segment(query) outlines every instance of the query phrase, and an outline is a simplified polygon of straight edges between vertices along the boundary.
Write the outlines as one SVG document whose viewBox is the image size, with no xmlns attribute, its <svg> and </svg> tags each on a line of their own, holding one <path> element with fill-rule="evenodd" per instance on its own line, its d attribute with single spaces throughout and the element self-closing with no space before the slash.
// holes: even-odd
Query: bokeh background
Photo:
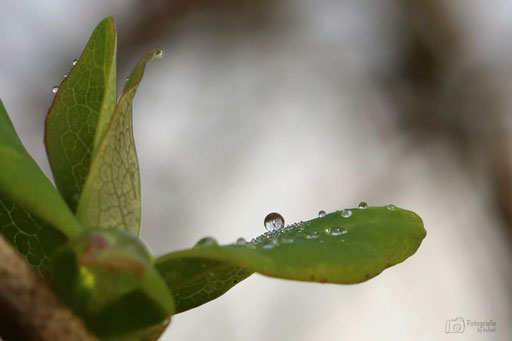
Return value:
<svg viewBox="0 0 512 341">
<path fill-rule="evenodd" d="M 143 198 L 143 238 L 156 254 L 191 246 L 203 236 L 214 236 L 222 243 L 231 243 L 239 237 L 252 238 L 264 232 L 263 219 L 271 211 L 280 212 L 289 223 L 314 218 L 320 209 L 328 211 L 355 206 L 362 199 L 372 205 L 394 204 L 415 211 L 423 218 L 428 235 L 416 255 L 362 285 L 346 286 L 292 282 L 254 275 L 215 301 L 175 317 L 163 340 L 512 340 L 512 299 L 512 137 L 512 2 L 505 0 L 385 0 L 206 0 L 30 1 L 3 1 L 0 16 L 0 95 L 27 149 L 50 175 L 42 143 L 44 118 L 53 96 L 51 88 L 59 83 L 80 53 L 96 24 L 104 17 L 115 14 L 119 36 L 118 59 L 120 83 L 132 67 L 150 48 L 161 47 L 166 51 L 165 58 L 150 64 L 134 102 L 135 135 L 141 165 Z M 496 321 L 496 333 L 481 333 L 468 326 L 462 335 L 445 334 L 445 321 L 458 317 L 478 321 Z"/>
</svg>

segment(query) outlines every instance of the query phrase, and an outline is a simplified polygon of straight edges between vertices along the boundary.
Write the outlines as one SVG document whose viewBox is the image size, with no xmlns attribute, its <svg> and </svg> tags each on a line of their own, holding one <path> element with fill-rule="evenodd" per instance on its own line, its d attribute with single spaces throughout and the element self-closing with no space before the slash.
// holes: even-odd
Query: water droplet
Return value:
<svg viewBox="0 0 512 341">
<path fill-rule="evenodd" d="M 78 63 L 78 59 L 74 59 L 76 60 L 73 60 L 72 65 L 74 66 Z"/>
<path fill-rule="evenodd" d="M 352 215 L 352 211 L 350 210 L 345 210 L 345 209 L 340 212 L 340 213 L 343 218 L 348 218 Z"/>
<path fill-rule="evenodd" d="M 236 245 L 244 245 L 248 242 L 243 238 L 238 238 L 236 241 Z"/>
<path fill-rule="evenodd" d="M 217 241 L 213 238 L 209 237 L 204 237 L 197 242 L 194 247 L 207 247 L 218 246 L 218 245 Z"/>
<path fill-rule="evenodd" d="M 329 228 L 325 228 L 324 232 L 328 234 L 331 234 L 332 233 L 332 229 L 328 227 Z"/>
<path fill-rule="evenodd" d="M 288 244 L 293 243 L 293 239 L 286 237 L 283 238 L 282 239 L 281 237 L 280 242 L 284 244 Z"/>
<path fill-rule="evenodd" d="M 332 228 L 331 235 L 336 236 L 342 235 L 348 233 L 348 231 L 344 228 L 338 227 Z"/>
<path fill-rule="evenodd" d="M 59 88 L 58 86 L 54 86 L 52 89 L 52 93 L 54 93 L 54 94 L 58 92 Z"/>
<path fill-rule="evenodd" d="M 64 78 L 68 77 L 67 76 L 67 74 L 68 73 L 64 74 Z"/>
<path fill-rule="evenodd" d="M 162 49 L 158 49 L 156 52 L 156 56 L 157 58 L 161 58 L 164 54 L 164 51 Z"/>
<path fill-rule="evenodd" d="M 393 211 L 396 209 L 396 206 L 391 204 L 385 207 L 388 208 L 386 209 Z"/>
<path fill-rule="evenodd" d="M 278 240 L 276 239 L 272 239 L 268 241 L 264 244 L 263 243 L 263 248 L 268 249 L 272 249 L 274 247 L 279 245 Z"/>
<path fill-rule="evenodd" d="M 315 232 L 314 233 L 308 234 L 306 234 L 306 239 L 315 239 L 319 238 L 318 234 Z"/>
<path fill-rule="evenodd" d="M 318 212 L 318 216 L 321 217 L 321 218 L 326 216 L 326 212 L 323 210 L 322 210 Z"/>
<path fill-rule="evenodd" d="M 363 201 L 359 203 L 358 208 L 360 209 L 364 209 L 368 208 L 368 204 L 365 202 Z"/>
<path fill-rule="evenodd" d="M 284 218 L 278 213 L 273 212 L 267 215 L 264 220 L 264 225 L 268 232 L 269 231 L 276 231 L 283 227 L 285 223 Z"/>
</svg>

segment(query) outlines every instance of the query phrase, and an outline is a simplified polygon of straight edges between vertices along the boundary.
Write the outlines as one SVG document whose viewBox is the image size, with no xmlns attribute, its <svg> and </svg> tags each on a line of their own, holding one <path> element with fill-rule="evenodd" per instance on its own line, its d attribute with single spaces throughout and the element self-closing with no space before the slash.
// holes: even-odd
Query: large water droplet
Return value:
<svg viewBox="0 0 512 341">
<path fill-rule="evenodd" d="M 340 213 L 343 218 L 348 218 L 352 215 L 352 211 L 351 210 L 347 210 L 345 209 L 340 212 Z"/>
<path fill-rule="evenodd" d="M 54 94 L 58 92 L 59 88 L 58 86 L 54 86 L 52 89 L 52 93 L 54 93 Z"/>
<path fill-rule="evenodd" d="M 274 212 L 267 215 L 264 220 L 264 225 L 268 232 L 269 231 L 276 231 L 283 227 L 285 223 L 284 218 L 278 213 Z"/>
<path fill-rule="evenodd" d="M 326 216 L 326 212 L 323 210 L 322 210 L 318 212 L 318 216 L 321 218 Z"/>
<path fill-rule="evenodd" d="M 157 58 L 161 58 L 164 54 L 164 51 L 162 49 L 158 49 L 156 52 L 156 56 Z"/>
<path fill-rule="evenodd" d="M 386 209 L 393 211 L 396 209 L 396 206 L 391 204 L 385 207 L 388 208 Z"/>
<path fill-rule="evenodd" d="M 74 66 L 78 63 L 78 59 L 74 59 L 76 60 L 73 60 L 72 65 Z"/>
<path fill-rule="evenodd" d="M 240 237 L 242 238 L 238 238 L 236 241 L 236 245 L 245 245 L 247 242 L 244 238 Z"/>
<path fill-rule="evenodd" d="M 365 202 L 363 201 L 359 203 L 358 208 L 360 209 L 364 209 L 368 208 L 368 204 Z"/>
<path fill-rule="evenodd" d="M 194 247 L 207 247 L 218 246 L 218 245 L 217 241 L 213 238 L 209 237 L 204 237 L 197 242 Z"/>
</svg>

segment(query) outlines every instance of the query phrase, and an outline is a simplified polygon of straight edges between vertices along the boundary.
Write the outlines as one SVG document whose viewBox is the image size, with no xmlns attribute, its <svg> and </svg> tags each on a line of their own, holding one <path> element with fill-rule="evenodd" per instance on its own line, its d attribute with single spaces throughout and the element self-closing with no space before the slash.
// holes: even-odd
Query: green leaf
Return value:
<svg viewBox="0 0 512 341">
<path fill-rule="evenodd" d="M 51 252 L 68 237 L 74 236 L 81 231 L 81 227 L 57 191 L 25 149 L 18 137 L 3 105 L 0 99 L 0 231 L 35 268 L 40 272 L 49 259 Z"/>
<path fill-rule="evenodd" d="M 51 165 L 57 187 L 72 210 L 75 211 L 88 173 L 93 153 L 103 135 L 114 109 L 116 102 L 116 37 L 114 19 L 110 17 L 100 22 L 91 36 L 78 62 L 62 82 L 47 115 L 45 140 L 48 157 Z"/>
<path fill-rule="evenodd" d="M 93 157 L 90 169 L 82 195 L 77 212 L 77 216 L 82 223 L 88 227 L 114 228 L 123 229 L 138 236 L 140 230 L 141 210 L 140 175 L 133 136 L 132 119 L 132 101 L 138 86 L 142 78 L 146 65 L 155 57 L 160 57 L 162 53 L 160 49 L 156 49 L 143 58 L 131 73 L 119 100 L 114 113 Z"/>
<path fill-rule="evenodd" d="M 102 229 L 98 230 L 89 230 L 61 247 L 55 255 L 55 264 L 52 280 L 56 293 L 74 312 L 82 318 L 90 329 L 103 340 L 117 339 L 153 329 L 156 324 L 165 325 L 174 311 L 173 299 L 164 281 L 154 267 L 152 257 L 139 239 L 126 231 Z"/>
<path fill-rule="evenodd" d="M 426 234 L 421 218 L 412 212 L 392 206 L 349 209 L 329 214 L 324 217 L 292 225 L 273 232 L 269 232 L 244 245 L 229 245 L 219 246 L 212 241 L 200 242 L 195 248 L 170 253 L 157 259 L 155 264 L 174 296 L 176 312 L 181 312 L 205 303 L 221 295 L 231 287 L 252 273 L 257 272 L 268 276 L 294 280 L 326 283 L 349 284 L 360 283 L 378 275 L 387 268 L 403 261 L 415 253 Z"/>
</svg>

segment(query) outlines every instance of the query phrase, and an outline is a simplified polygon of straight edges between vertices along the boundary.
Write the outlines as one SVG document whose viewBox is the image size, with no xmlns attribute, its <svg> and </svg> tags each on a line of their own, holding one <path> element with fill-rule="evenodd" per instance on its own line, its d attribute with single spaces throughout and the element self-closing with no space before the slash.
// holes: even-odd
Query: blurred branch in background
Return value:
<svg viewBox="0 0 512 341">
<path fill-rule="evenodd" d="M 155 40 L 163 36 L 167 36 L 176 29 L 176 25 L 182 18 L 187 16 L 192 13 L 201 12 L 207 10 L 232 13 L 237 17 L 243 17 L 246 21 L 248 28 L 255 28 L 266 22 L 268 17 L 276 3 L 272 1 L 266 0 L 254 2 L 247 0 L 158 0 L 150 3 L 143 1 L 139 1 L 137 7 L 133 12 L 138 13 L 137 18 L 124 36 L 128 38 L 120 43 L 120 49 L 124 50 L 127 45 L 142 45 Z"/>
<path fill-rule="evenodd" d="M 460 157 L 460 161 L 478 184 L 479 177 L 483 177 L 488 189 L 487 193 L 491 198 L 493 205 L 505 224 L 512 232 L 512 156 L 509 148 L 510 142 L 504 124 L 504 119 L 508 113 L 504 103 L 505 90 L 495 78 L 496 72 L 490 64 L 493 62 L 492 54 L 488 60 L 475 60 L 473 48 L 447 7 L 447 3 L 439 0 L 405 1 L 399 0 L 403 10 L 405 38 L 402 47 L 402 59 L 397 61 L 397 70 L 391 77 L 391 81 L 394 86 L 389 88 L 397 106 L 402 127 L 419 145 L 440 140 L 448 143 Z"/>
</svg>

